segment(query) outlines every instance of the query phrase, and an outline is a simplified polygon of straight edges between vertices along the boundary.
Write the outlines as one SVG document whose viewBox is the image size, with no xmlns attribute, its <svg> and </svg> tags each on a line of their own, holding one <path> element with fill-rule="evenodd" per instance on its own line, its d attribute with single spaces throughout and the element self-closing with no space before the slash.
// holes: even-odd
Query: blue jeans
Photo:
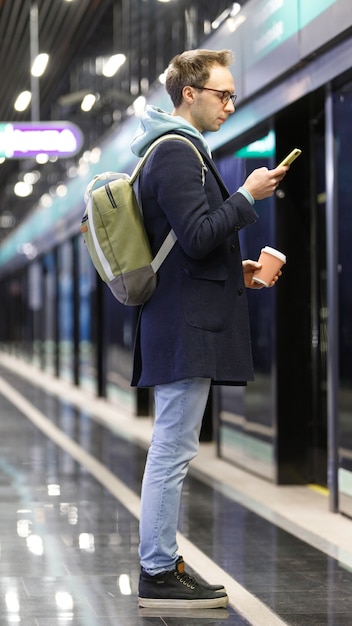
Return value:
<svg viewBox="0 0 352 626">
<path fill-rule="evenodd" d="M 140 527 L 140 541 L 139 552 L 141 565 L 151 576 L 166 570 L 173 570 L 178 557 L 176 537 L 182 488 L 189 463 L 197 454 L 199 447 L 199 436 L 202 420 L 208 397 L 211 381 L 207 378 L 190 378 L 167 384 L 155 386 L 155 421 L 151 444 L 148 454 L 142 485 Z"/>
</svg>

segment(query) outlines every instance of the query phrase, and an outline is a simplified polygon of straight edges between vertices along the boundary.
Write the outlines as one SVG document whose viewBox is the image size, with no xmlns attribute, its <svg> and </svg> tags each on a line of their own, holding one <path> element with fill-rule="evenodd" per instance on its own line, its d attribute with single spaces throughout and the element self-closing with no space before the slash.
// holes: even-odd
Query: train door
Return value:
<svg viewBox="0 0 352 626">
<path fill-rule="evenodd" d="M 302 155 L 292 166 L 281 187 L 281 196 L 278 200 L 276 218 L 278 240 L 288 259 L 282 288 L 278 290 L 277 324 L 278 472 L 278 483 L 314 483 L 325 486 L 327 481 L 326 343 L 326 251 L 325 218 L 325 136 L 324 91 L 322 90 L 304 98 L 281 112 L 276 121 L 277 145 L 278 158 L 297 146 L 302 149 Z"/>
<path fill-rule="evenodd" d="M 352 179 L 351 174 L 352 152 L 352 127 L 351 123 L 352 105 L 352 82 L 350 76 L 348 80 L 334 89 L 332 101 L 333 105 L 334 154 L 336 166 L 336 204 L 337 234 L 338 290 L 337 294 L 338 302 L 337 330 L 338 344 L 338 385 L 336 402 L 337 424 L 337 445 L 336 456 L 338 460 L 338 510 L 352 517 L 352 326 L 351 322 L 352 296 L 350 284 L 350 278 L 352 270 L 352 256 L 351 252 L 352 238 Z"/>
<path fill-rule="evenodd" d="M 285 312 L 285 322 L 278 311 L 279 324 L 285 331 L 278 354 L 278 379 L 281 371 L 281 395 L 279 403 L 278 418 L 280 424 L 278 442 L 279 475 L 282 482 L 290 481 L 301 462 L 300 473 L 305 482 L 330 487 L 330 508 L 352 515 L 352 367 L 351 294 L 349 277 L 351 270 L 352 215 L 351 210 L 352 182 L 350 171 L 352 156 L 352 82 L 341 78 L 338 83 L 308 96 L 283 114 L 278 123 L 278 137 L 285 136 L 283 129 L 291 129 L 285 134 L 290 139 L 286 149 L 298 144 L 303 148 L 305 156 L 297 161 L 286 178 L 286 201 L 283 207 L 278 206 L 277 228 L 287 243 L 291 268 L 287 288 L 292 294 L 281 294 L 280 310 Z M 301 364 L 303 375 L 298 377 L 294 364 L 295 360 Z M 299 286 L 293 274 L 297 265 L 299 269 Z M 336 324 L 336 333 L 331 333 L 331 326 Z M 291 362 L 286 367 L 287 350 Z M 296 310 L 294 316 L 291 311 L 292 303 Z M 289 325 L 292 329 L 292 339 L 289 334 Z"/>
</svg>

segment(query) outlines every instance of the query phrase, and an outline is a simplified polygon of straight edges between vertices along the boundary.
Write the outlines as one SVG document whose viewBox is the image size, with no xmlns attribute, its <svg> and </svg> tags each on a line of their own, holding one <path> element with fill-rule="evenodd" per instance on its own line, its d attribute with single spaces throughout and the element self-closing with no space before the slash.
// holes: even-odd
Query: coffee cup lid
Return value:
<svg viewBox="0 0 352 626">
<path fill-rule="evenodd" d="M 269 246 L 264 246 L 266 247 L 262 248 L 262 252 L 265 252 L 272 255 L 277 257 L 278 258 L 284 263 L 286 263 L 286 255 L 275 249 Z"/>
</svg>

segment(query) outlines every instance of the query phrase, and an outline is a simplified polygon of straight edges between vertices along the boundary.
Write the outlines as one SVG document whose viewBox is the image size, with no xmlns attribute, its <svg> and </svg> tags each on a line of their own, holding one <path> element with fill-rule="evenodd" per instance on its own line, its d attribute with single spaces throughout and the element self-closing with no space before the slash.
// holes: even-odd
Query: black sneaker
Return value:
<svg viewBox="0 0 352 626">
<path fill-rule="evenodd" d="M 224 587 L 216 585 L 209 585 L 198 582 L 194 577 L 185 572 L 183 560 L 181 556 L 176 563 L 175 570 L 163 572 L 154 576 L 148 575 L 142 568 L 139 583 L 139 605 L 143 607 L 154 607 L 166 609 L 181 607 L 179 608 L 198 609 L 225 607 L 228 603 L 228 597 Z"/>
</svg>

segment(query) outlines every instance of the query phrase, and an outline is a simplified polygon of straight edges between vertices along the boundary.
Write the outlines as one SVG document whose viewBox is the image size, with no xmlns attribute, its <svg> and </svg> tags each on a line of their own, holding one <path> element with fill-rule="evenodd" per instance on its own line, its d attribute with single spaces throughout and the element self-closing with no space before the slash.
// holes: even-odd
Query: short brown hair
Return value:
<svg viewBox="0 0 352 626">
<path fill-rule="evenodd" d="M 175 107 L 181 106 L 182 100 L 182 91 L 185 86 L 203 86 L 210 76 L 210 71 L 216 64 L 227 68 L 233 61 L 233 55 L 231 50 L 224 50 L 216 51 L 204 49 L 197 49 L 186 51 L 172 59 L 167 70 L 166 79 L 166 89 Z"/>
</svg>

